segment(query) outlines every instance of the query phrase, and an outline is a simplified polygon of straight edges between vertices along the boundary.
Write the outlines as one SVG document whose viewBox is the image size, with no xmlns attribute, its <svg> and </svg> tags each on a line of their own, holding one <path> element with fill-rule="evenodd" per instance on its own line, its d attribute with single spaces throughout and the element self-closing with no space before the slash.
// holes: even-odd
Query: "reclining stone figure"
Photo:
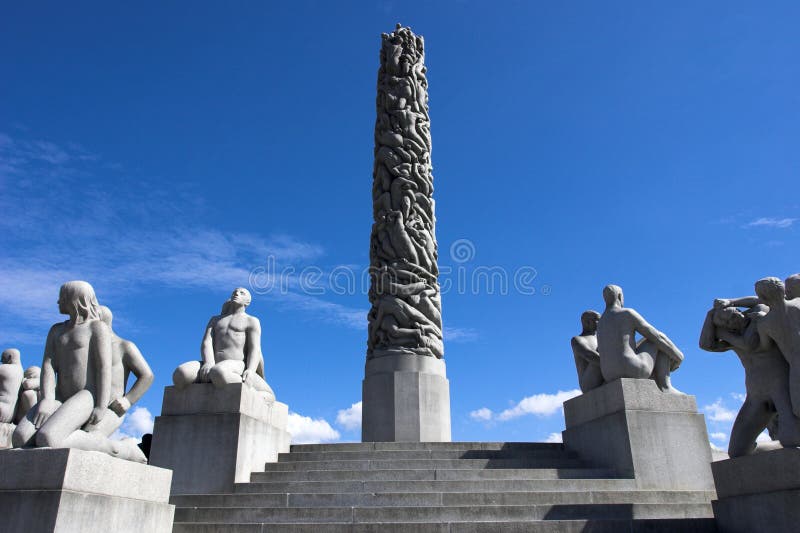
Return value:
<svg viewBox="0 0 800 533">
<path fill-rule="evenodd" d="M 100 308 L 92 286 L 84 281 L 72 281 L 62 285 L 58 301 L 59 311 L 69 316 L 68 320 L 51 326 L 46 342 L 41 374 L 41 398 L 19 423 L 13 435 L 13 447 L 31 447 L 76 448 L 91 451 L 100 451 L 116 457 L 145 463 L 144 456 L 135 444 L 129 441 L 112 441 L 102 431 L 102 422 L 107 414 L 112 388 L 113 336 L 111 330 L 100 318 Z"/>
<path fill-rule="evenodd" d="M 276 397 L 264 378 L 263 367 L 263 356 L 261 350 L 261 327 L 258 318 L 246 314 L 245 309 L 251 302 L 251 295 L 246 288 L 237 288 L 223 306 L 221 314 L 211 318 L 206 328 L 201 347 L 202 361 L 191 361 L 178 366 L 173 375 L 173 383 L 178 389 L 182 389 L 193 383 L 212 383 L 217 387 L 235 383 L 244 383 L 263 393 L 270 402 Z"/>
<path fill-rule="evenodd" d="M 779 349 L 774 345 L 761 349 L 752 347 L 752 338 L 757 335 L 758 324 L 768 313 L 770 309 L 766 305 L 758 303 L 742 311 L 734 306 L 721 306 L 726 300 L 716 300 L 714 308 L 708 311 L 700 337 L 700 348 L 712 352 L 722 352 L 733 350 L 738 356 L 745 370 L 746 398 L 737 416 L 731 431 L 728 453 L 731 458 L 776 448 L 772 443 L 757 443 L 756 439 L 763 430 L 769 427 L 777 414 L 780 422 L 777 426 L 775 438 L 784 446 L 800 446 L 800 421 L 793 415 L 789 393 L 789 367 Z"/>
<path fill-rule="evenodd" d="M 571 343 L 580 387 L 582 392 L 587 392 L 604 384 L 601 368 L 600 358 L 597 348 L 597 326 L 601 315 L 597 312 L 590 309 L 581 314 L 582 333 L 572 338 Z"/>
<path fill-rule="evenodd" d="M 624 301 L 622 289 L 615 285 L 607 285 L 602 292 L 606 306 L 597 326 L 597 340 L 603 378 L 608 382 L 621 378 L 653 379 L 662 392 L 681 393 L 671 385 L 670 374 L 678 368 L 684 357 L 682 353 L 667 336 L 652 326 L 635 310 L 623 307 Z M 640 341 L 636 341 L 637 332 L 643 337 Z"/>
</svg>

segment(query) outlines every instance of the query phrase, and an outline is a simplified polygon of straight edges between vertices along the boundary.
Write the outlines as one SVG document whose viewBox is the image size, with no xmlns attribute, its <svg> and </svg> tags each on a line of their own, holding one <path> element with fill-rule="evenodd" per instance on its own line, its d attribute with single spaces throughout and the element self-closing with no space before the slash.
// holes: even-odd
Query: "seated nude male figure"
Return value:
<svg viewBox="0 0 800 533">
<path fill-rule="evenodd" d="M 621 378 L 653 379 L 660 390 L 664 392 L 679 393 L 671 384 L 670 373 L 678 368 L 684 357 L 682 353 L 668 337 L 653 327 L 635 310 L 623 307 L 624 301 L 622 289 L 615 285 L 608 285 L 602 290 L 606 307 L 598 323 L 597 338 L 603 378 L 608 382 Z M 639 342 L 635 341 L 637 332 L 643 337 Z"/>
<path fill-rule="evenodd" d="M 93 289 L 87 282 L 74 281 L 62 284 L 58 302 L 60 313 L 69 315 L 69 320 L 54 325 L 48 334 L 41 372 L 41 399 L 20 422 L 13 435 L 14 447 L 28 446 L 70 448 L 102 452 L 125 459 L 140 460 L 139 456 L 130 456 L 129 447 L 109 439 L 99 431 L 91 430 L 103 421 L 110 401 L 112 362 L 112 335 L 109 327 L 99 319 L 99 305 Z"/>
<path fill-rule="evenodd" d="M 276 398 L 263 376 L 263 356 L 261 350 L 261 327 L 258 318 L 246 314 L 245 310 L 252 300 L 248 290 L 244 288 L 236 288 L 229 299 L 224 305 L 221 314 L 211 318 L 206 328 L 201 347 L 202 362 L 192 361 L 180 365 L 173 374 L 173 384 L 181 390 L 192 383 L 212 383 L 217 387 L 235 383 L 244 383 L 259 391 L 263 392 L 270 401 Z"/>
<path fill-rule="evenodd" d="M 604 384 L 601 368 L 600 358 L 597 347 L 597 326 L 601 315 L 594 310 L 588 310 L 581 314 L 582 333 L 572 338 L 571 343 L 580 387 L 582 392 L 587 392 Z"/>
<path fill-rule="evenodd" d="M 700 348 L 712 352 L 721 352 L 732 350 L 737 354 L 745 370 L 746 397 L 732 428 L 728 451 L 731 458 L 776 448 L 774 443 L 756 443 L 757 436 L 769 426 L 777 414 L 779 421 L 776 438 L 785 447 L 800 445 L 800 420 L 793 415 L 789 392 L 789 367 L 780 351 L 774 345 L 762 350 L 752 348 L 749 339 L 757 332 L 758 322 L 770 311 L 766 305 L 758 304 L 742 312 L 735 307 L 720 307 L 717 302 L 708 313 L 700 337 Z"/>
<path fill-rule="evenodd" d="M 121 425 L 125 414 L 143 395 L 150 388 L 155 376 L 136 345 L 131 341 L 121 338 L 112 329 L 113 315 L 109 308 L 101 305 L 99 309 L 100 319 L 110 328 L 112 341 L 111 401 L 101 422 L 95 425 L 89 424 L 83 428 L 88 431 L 97 431 L 107 436 L 111 436 Z M 131 373 L 136 377 L 136 381 L 126 395 L 127 383 Z"/>
</svg>

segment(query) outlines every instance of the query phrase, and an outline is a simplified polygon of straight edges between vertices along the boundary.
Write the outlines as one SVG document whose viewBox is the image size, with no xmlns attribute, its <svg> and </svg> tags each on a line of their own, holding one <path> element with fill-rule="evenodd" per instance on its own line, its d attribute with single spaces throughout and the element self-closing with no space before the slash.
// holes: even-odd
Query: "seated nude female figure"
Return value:
<svg viewBox="0 0 800 533">
<path fill-rule="evenodd" d="M 112 385 L 112 334 L 110 328 L 100 320 L 98 303 L 92 286 L 84 281 L 71 281 L 61 286 L 58 304 L 60 313 L 69 315 L 69 320 L 53 325 L 47 337 L 40 379 L 41 399 L 19 423 L 13 435 L 14 447 L 30 446 L 79 449 L 104 452 L 116 457 L 143 462 L 143 457 L 135 445 L 125 441 L 112 441 L 100 431 L 91 429 L 103 422 L 109 404 Z"/>
<path fill-rule="evenodd" d="M 251 303 L 251 294 L 244 288 L 238 288 L 233 291 L 230 299 L 224 304 L 220 315 L 212 317 L 207 325 L 201 346 L 202 362 L 191 361 L 178 366 L 173 375 L 173 383 L 178 389 L 182 389 L 192 383 L 212 383 L 217 387 L 235 383 L 244 383 L 265 394 L 268 400 L 273 401 L 276 397 L 263 377 L 263 358 L 261 350 L 261 327 L 258 319 L 245 313 L 245 309 Z"/>
</svg>

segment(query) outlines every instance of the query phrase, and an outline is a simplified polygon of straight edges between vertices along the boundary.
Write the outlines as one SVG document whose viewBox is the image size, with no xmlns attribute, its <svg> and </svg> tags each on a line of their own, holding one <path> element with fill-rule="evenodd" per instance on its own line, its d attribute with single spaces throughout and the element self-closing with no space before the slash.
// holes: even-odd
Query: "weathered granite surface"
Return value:
<svg viewBox="0 0 800 533">
<path fill-rule="evenodd" d="M 110 531 L 124 533 L 139 533 L 143 531 L 158 533 L 170 533 L 172 529 L 174 508 L 169 502 L 171 471 L 114 458 L 102 453 L 72 449 L 0 450 L 0 515 L 3 521 L 3 531 L 18 531 L 68 533 L 106 533 Z"/>
<path fill-rule="evenodd" d="M 566 424 L 563 439 L 566 449 L 577 452 L 578 456 L 596 466 L 615 469 L 621 474 L 634 478 L 639 489 L 681 490 L 713 490 L 714 486 L 710 470 L 711 454 L 704 416 L 697 413 L 695 398 L 689 395 L 666 393 L 659 390 L 652 379 L 618 379 L 565 402 L 564 409 Z"/>
<path fill-rule="evenodd" d="M 162 413 L 155 421 L 150 454 L 150 465 L 173 469 L 172 494 L 192 494 L 231 491 L 235 483 L 250 481 L 251 472 L 263 472 L 266 462 L 277 462 L 278 454 L 289 452 L 290 436 L 287 431 L 288 405 L 275 401 L 268 401 L 260 391 L 241 382 L 218 387 L 209 383 L 188 385 L 183 391 L 171 386 L 165 389 Z"/>
</svg>

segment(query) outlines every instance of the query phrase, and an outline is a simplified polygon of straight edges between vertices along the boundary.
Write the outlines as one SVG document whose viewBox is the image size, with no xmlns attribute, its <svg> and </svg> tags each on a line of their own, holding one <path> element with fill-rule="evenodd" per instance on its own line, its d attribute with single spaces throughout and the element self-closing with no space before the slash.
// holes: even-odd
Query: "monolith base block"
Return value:
<svg viewBox="0 0 800 533">
<path fill-rule="evenodd" d="M 0 530 L 9 532 L 64 533 L 138 533 L 144 531 L 156 533 L 171 533 L 173 524 L 174 506 L 169 504 L 171 471 L 114 458 L 102 453 L 70 449 L 49 449 L 3 450 L 0 454 Z"/>
<path fill-rule="evenodd" d="M 446 369 L 444 361 L 436 358 L 409 354 L 397 354 L 369 359 L 366 364 L 362 393 L 362 442 L 451 442 L 449 383 L 446 377 Z"/>
<path fill-rule="evenodd" d="M 800 450 L 796 448 L 787 448 L 714 462 L 712 468 L 718 499 L 712 503 L 719 531 L 723 533 L 739 533 L 765 531 L 772 533 L 783 533 L 796 532 L 800 526 L 800 456 Z"/>
<path fill-rule="evenodd" d="M 277 462 L 278 454 L 289 452 L 290 436 L 287 431 L 288 405 L 275 401 L 267 401 L 261 393 L 244 384 L 231 384 L 221 388 L 208 384 L 193 384 L 182 390 L 170 386 L 165 389 L 161 415 L 155 420 L 149 464 L 173 469 L 172 494 L 194 494 L 232 491 L 235 483 L 249 482 L 251 472 L 264 472 L 266 462 Z"/>
<path fill-rule="evenodd" d="M 710 468 L 711 458 L 709 441 L 703 415 L 698 413 L 694 396 L 661 392 L 651 379 L 619 379 L 564 402 L 566 429 L 563 433 L 563 440 L 567 449 L 577 452 L 581 458 L 588 461 L 594 466 L 615 469 L 620 475 L 636 479 L 636 486 L 641 489 L 676 490 L 714 490 L 714 484 Z"/>
</svg>

